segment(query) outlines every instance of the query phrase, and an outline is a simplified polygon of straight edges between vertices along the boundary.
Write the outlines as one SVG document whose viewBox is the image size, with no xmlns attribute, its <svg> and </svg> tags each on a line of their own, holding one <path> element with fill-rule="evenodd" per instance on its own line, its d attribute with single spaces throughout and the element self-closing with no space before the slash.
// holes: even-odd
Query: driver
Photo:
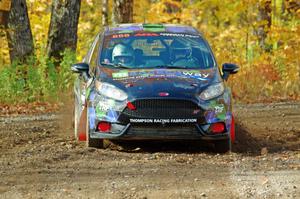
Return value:
<svg viewBox="0 0 300 199">
<path fill-rule="evenodd" d="M 192 48 L 177 40 L 175 40 L 171 43 L 170 48 L 171 55 L 172 65 L 176 66 L 195 67 L 199 65 L 199 64 L 198 60 L 193 57 L 192 52 Z"/>
<path fill-rule="evenodd" d="M 117 44 L 114 48 L 112 52 L 112 62 L 115 64 L 120 64 L 124 66 L 133 67 L 134 67 L 135 59 L 134 55 L 134 51 L 132 47 L 124 45 L 125 44 Z"/>
</svg>

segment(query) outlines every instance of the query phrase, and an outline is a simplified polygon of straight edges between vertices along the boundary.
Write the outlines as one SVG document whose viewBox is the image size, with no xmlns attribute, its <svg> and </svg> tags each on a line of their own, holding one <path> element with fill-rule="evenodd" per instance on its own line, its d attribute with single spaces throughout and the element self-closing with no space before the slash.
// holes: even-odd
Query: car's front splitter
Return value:
<svg viewBox="0 0 300 199">
<path fill-rule="evenodd" d="M 143 127 L 135 126 L 129 123 L 130 124 L 124 125 L 122 129 L 114 132 L 101 132 L 92 130 L 91 129 L 89 133 L 91 138 L 104 139 L 123 139 L 138 140 L 153 139 L 157 140 L 164 139 L 179 140 L 177 139 L 184 140 L 220 140 L 229 138 L 229 132 L 226 132 L 218 134 L 213 134 L 208 132 L 208 125 L 201 125 L 195 124 L 188 126 L 178 128 L 178 127 Z M 118 125 L 119 129 L 121 125 Z M 113 129 L 115 127 L 112 125 Z"/>
</svg>

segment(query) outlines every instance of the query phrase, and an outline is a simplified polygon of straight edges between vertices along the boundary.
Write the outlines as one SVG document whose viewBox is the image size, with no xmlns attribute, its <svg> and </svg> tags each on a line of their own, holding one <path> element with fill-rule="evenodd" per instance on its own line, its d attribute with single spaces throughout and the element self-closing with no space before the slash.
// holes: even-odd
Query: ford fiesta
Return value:
<svg viewBox="0 0 300 199">
<path fill-rule="evenodd" d="M 188 26 L 164 24 L 123 24 L 112 27 L 107 27 L 104 31 L 97 35 L 82 63 L 75 64 L 71 67 L 72 71 L 79 74 L 74 86 L 75 98 L 74 119 L 75 135 L 78 140 L 85 140 L 89 147 L 103 148 L 103 139 L 149 139 L 193 140 L 200 139 L 213 142 L 217 152 L 225 152 L 229 151 L 235 136 L 232 108 L 231 92 L 225 83 L 230 74 L 236 73 L 240 69 L 236 65 L 226 63 L 222 65 L 222 72 L 220 72 L 213 54 L 207 42 L 197 30 Z"/>
</svg>

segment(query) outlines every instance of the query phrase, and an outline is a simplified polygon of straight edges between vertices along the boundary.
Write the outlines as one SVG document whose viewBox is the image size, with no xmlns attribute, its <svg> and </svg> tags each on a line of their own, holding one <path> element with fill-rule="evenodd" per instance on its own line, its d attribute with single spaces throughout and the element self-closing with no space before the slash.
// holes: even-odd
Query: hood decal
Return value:
<svg viewBox="0 0 300 199">
<path fill-rule="evenodd" d="M 140 70 L 121 70 L 117 72 L 112 73 L 112 76 L 113 80 L 122 80 L 135 79 L 156 78 L 185 78 L 201 80 L 206 80 L 210 79 L 213 75 L 214 70 L 213 69 L 203 70 L 186 70 L 182 69 L 178 70 L 168 69 L 157 69 L 151 70 L 143 69 L 145 70 L 138 69 Z"/>
</svg>

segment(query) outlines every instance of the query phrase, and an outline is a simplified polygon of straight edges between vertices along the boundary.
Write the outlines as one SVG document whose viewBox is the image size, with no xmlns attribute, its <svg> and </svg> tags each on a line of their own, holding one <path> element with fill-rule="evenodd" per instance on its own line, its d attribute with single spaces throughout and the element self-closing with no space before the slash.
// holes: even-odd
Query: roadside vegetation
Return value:
<svg viewBox="0 0 300 199">
<path fill-rule="evenodd" d="M 229 84 L 232 86 L 234 97 L 238 102 L 265 102 L 287 100 L 300 100 L 300 3 L 296 0 L 237 0 L 216 1 L 212 0 L 195 1 L 191 0 L 141 0 L 137 1 L 125 0 L 132 9 L 127 11 L 129 21 L 123 21 L 116 16 L 110 17 L 117 14 L 115 5 L 118 0 L 109 1 L 105 0 L 84 0 L 76 6 L 80 6 L 80 13 L 78 21 L 73 20 L 78 26 L 76 39 L 71 44 L 64 41 L 63 37 L 74 37 L 63 32 L 60 38 L 54 37 L 58 30 L 65 31 L 56 24 L 55 16 L 62 12 L 60 8 L 69 9 L 67 5 L 57 6 L 58 0 L 23 0 L 27 6 L 31 33 L 33 50 L 25 56 L 19 57 L 12 53 L 13 48 L 9 47 L 9 34 L 14 29 L 9 20 L 7 25 L 2 25 L 0 31 L 0 104 L 13 104 L 43 102 L 55 103 L 59 101 L 61 93 L 67 93 L 72 87 L 73 77 L 69 69 L 71 64 L 82 60 L 96 33 L 102 29 L 104 24 L 112 24 L 120 22 L 153 23 L 177 23 L 191 25 L 200 30 L 210 42 L 215 53 L 219 66 L 226 62 L 236 63 L 241 67 L 240 72 L 229 80 Z M 51 48 L 51 42 L 64 44 L 57 49 Z M 16 2 L 13 0 L 3 0 L 3 2 Z"/>
<path fill-rule="evenodd" d="M 28 57 L 24 62 L 15 61 L 11 64 L 1 68 L 0 79 L 0 84 L 1 102 L 6 104 L 21 103 L 44 102 L 46 101 L 55 102 L 59 101 L 60 94 L 63 92 L 69 91 L 72 86 L 73 78 L 70 69 L 70 65 L 76 62 L 76 58 L 75 53 L 67 49 L 66 51 L 62 53 L 62 61 L 57 66 L 53 59 L 47 59 L 45 55 L 33 56 Z"/>
</svg>

